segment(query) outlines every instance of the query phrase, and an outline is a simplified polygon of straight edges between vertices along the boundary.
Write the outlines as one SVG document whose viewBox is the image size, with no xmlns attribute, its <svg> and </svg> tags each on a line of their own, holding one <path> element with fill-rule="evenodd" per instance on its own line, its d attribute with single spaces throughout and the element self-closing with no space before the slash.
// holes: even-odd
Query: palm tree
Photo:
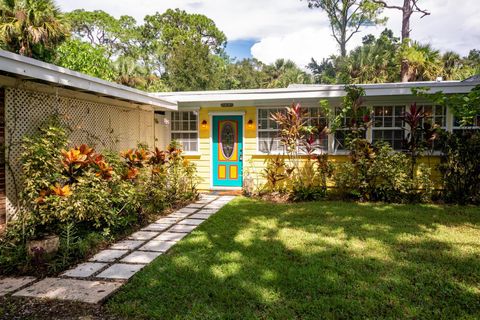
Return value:
<svg viewBox="0 0 480 320">
<path fill-rule="evenodd" d="M 447 80 L 462 80 L 476 74 L 476 71 L 473 65 L 469 64 L 468 58 L 461 58 L 459 54 L 452 51 L 448 51 L 443 54 L 442 58 L 443 64 L 443 70 L 444 68 L 443 77 Z"/>
<path fill-rule="evenodd" d="M 0 0 L 0 40 L 2 47 L 10 51 L 18 53 L 25 56 L 40 58 L 45 58 L 44 51 L 52 50 L 69 36 L 69 25 L 57 6 L 55 4 L 53 0 Z"/>
<path fill-rule="evenodd" d="M 135 87 L 140 87 L 144 86 L 146 81 L 143 76 L 145 72 L 137 63 L 134 58 L 124 56 L 120 56 L 114 63 L 114 68 L 117 75 L 116 82 L 126 86 Z"/>
<path fill-rule="evenodd" d="M 307 84 L 312 82 L 310 76 L 304 71 L 299 68 L 293 61 L 289 60 L 282 59 L 278 59 L 272 64 L 267 66 L 265 70 L 268 80 L 266 87 L 271 88 L 277 88 L 286 87 L 291 84 L 295 83 L 300 84 Z"/>
</svg>

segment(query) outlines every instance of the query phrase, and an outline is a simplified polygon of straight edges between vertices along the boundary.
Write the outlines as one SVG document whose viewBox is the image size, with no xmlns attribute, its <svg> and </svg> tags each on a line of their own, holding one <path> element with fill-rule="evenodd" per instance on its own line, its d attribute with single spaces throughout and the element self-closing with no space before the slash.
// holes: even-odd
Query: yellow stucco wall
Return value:
<svg viewBox="0 0 480 320">
<path fill-rule="evenodd" d="M 225 113 L 225 115 L 232 113 L 244 112 L 244 122 L 243 126 L 244 132 L 244 139 L 243 160 L 244 158 L 243 172 L 248 171 L 254 178 L 258 184 L 263 184 L 261 173 L 265 164 L 265 160 L 269 157 L 275 157 L 259 153 L 257 150 L 257 118 L 257 107 L 234 107 L 230 108 L 212 107 L 202 107 L 199 111 L 199 150 L 198 154 L 188 155 L 185 157 L 196 164 L 199 176 L 201 181 L 198 187 L 201 190 L 209 190 L 211 186 L 211 142 L 210 138 L 211 132 L 211 113 Z M 432 168 L 434 180 L 438 181 L 439 175 L 436 169 L 439 162 L 439 157 L 423 157 L 420 162 L 427 164 Z M 342 162 L 348 160 L 348 157 L 344 155 L 329 155 L 329 160 L 333 162 Z M 204 120 L 207 121 L 207 125 L 204 129 L 201 124 Z M 250 127 L 247 124 L 250 119 L 254 125 Z"/>
</svg>

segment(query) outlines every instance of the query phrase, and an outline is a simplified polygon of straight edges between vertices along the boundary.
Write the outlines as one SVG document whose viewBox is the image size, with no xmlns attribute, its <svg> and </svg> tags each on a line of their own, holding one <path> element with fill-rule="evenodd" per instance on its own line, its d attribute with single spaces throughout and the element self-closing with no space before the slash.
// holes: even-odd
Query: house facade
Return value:
<svg viewBox="0 0 480 320">
<path fill-rule="evenodd" d="M 332 109 L 339 107 L 346 93 L 343 85 L 296 85 L 283 89 L 237 90 L 223 91 L 170 93 L 159 93 L 158 97 L 177 103 L 179 111 L 162 114 L 155 123 L 160 136 L 168 138 L 158 145 L 173 140 L 179 141 L 183 146 L 188 158 L 196 164 L 201 178 L 200 189 L 206 190 L 239 189 L 243 183 L 242 179 L 247 174 L 257 180 L 261 180 L 266 158 L 283 153 L 282 146 L 278 137 L 279 128 L 271 118 L 272 114 L 294 103 L 300 103 L 308 115 L 308 124 L 314 126 L 327 121 L 320 105 L 320 100 L 327 100 Z M 366 133 L 366 138 L 371 142 L 386 141 L 396 150 L 402 150 L 402 143 L 406 133 L 403 127 L 401 116 L 412 103 L 416 103 L 427 115 L 427 121 L 449 131 L 463 130 L 450 111 L 441 106 L 435 106 L 428 100 L 413 95 L 411 89 L 420 87 L 429 88 L 432 93 L 440 91 L 448 94 L 467 93 L 480 83 L 477 79 L 470 81 L 450 81 L 407 83 L 392 83 L 359 85 L 365 89 L 364 105 L 371 108 L 373 112 L 373 125 Z M 344 161 L 347 155 L 344 144 L 347 129 L 340 129 L 317 143 L 321 146 L 321 152 L 329 154 L 332 161 Z M 433 154 L 428 160 L 433 167 L 440 159 Z M 480 129 L 480 114 L 474 126 L 468 129 Z"/>
<path fill-rule="evenodd" d="M 165 148 L 172 140 L 180 141 L 188 159 L 196 164 L 201 181 L 199 186 L 201 190 L 216 190 L 241 189 L 245 176 L 249 175 L 260 179 L 267 158 L 282 153 L 282 146 L 278 137 L 278 126 L 271 118 L 272 113 L 282 110 L 293 103 L 300 103 L 308 113 L 308 124 L 317 126 L 326 120 L 318 103 L 322 100 L 328 100 L 332 108 L 339 106 L 345 94 L 344 85 L 319 85 L 297 86 L 281 89 L 241 90 L 151 94 L 88 76 L 63 68 L 0 50 L 0 139 L 5 151 L 0 167 L 0 225 L 14 217 L 17 206 L 16 201 L 23 178 L 20 165 L 21 141 L 24 136 L 32 133 L 38 125 L 52 115 L 60 116 L 72 130 L 70 138 L 72 144 L 88 143 L 98 150 L 108 149 L 119 151 L 135 147 L 140 143 L 153 147 Z M 412 95 L 411 89 L 415 87 L 428 87 L 433 92 L 441 91 L 448 94 L 467 93 L 480 83 L 479 78 L 468 81 L 450 81 L 361 85 L 367 93 L 363 103 L 374 110 L 374 125 L 366 134 L 366 138 L 373 142 L 381 140 L 389 142 L 395 149 L 400 149 L 404 133 L 400 117 L 406 108 L 415 101 L 429 115 L 428 120 L 449 131 L 462 130 L 449 110 Z M 329 154 L 332 161 L 341 161 L 347 158 L 344 145 L 346 133 L 343 128 L 319 142 L 322 152 Z M 480 129 L 480 115 L 475 125 L 474 129 Z"/>
</svg>

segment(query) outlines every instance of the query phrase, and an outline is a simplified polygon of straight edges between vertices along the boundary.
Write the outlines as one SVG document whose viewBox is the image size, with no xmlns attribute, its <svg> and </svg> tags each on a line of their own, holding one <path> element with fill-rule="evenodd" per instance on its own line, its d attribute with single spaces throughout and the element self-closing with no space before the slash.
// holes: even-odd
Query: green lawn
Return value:
<svg viewBox="0 0 480 320">
<path fill-rule="evenodd" d="M 277 205 L 239 197 L 212 217 L 188 237 L 137 275 L 107 303 L 108 310 L 118 317 L 172 319 L 259 319 L 379 318 L 450 319 L 455 318 L 480 319 L 480 207 L 365 204 L 335 202 Z"/>
</svg>

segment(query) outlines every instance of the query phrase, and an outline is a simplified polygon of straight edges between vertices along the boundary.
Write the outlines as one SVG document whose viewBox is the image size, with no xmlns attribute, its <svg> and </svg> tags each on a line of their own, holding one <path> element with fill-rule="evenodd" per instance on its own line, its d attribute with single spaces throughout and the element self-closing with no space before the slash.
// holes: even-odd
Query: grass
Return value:
<svg viewBox="0 0 480 320">
<path fill-rule="evenodd" d="M 170 319 L 294 319 L 408 318 L 417 319 L 451 318 L 480 319 L 480 208 L 430 205 L 398 205 L 325 202 L 279 205 L 242 198 L 238 198 L 225 207 L 172 249 L 169 253 L 160 257 L 138 274 L 117 294 L 107 304 L 108 311 L 121 318 Z"/>
</svg>

